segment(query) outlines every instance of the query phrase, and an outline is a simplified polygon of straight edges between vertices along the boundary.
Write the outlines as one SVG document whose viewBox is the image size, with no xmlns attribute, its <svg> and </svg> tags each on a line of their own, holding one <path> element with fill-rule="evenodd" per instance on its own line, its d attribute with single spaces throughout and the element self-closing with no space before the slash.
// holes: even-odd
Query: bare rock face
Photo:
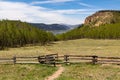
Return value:
<svg viewBox="0 0 120 80">
<path fill-rule="evenodd" d="M 119 19 L 120 20 L 120 11 L 119 11 L 105 10 L 103 11 L 99 11 L 92 15 L 87 17 L 85 20 L 84 24 L 90 26 L 90 27 L 94 27 L 106 24 L 116 23 Z M 119 21 L 119 22 L 120 22 L 120 21 Z"/>
</svg>

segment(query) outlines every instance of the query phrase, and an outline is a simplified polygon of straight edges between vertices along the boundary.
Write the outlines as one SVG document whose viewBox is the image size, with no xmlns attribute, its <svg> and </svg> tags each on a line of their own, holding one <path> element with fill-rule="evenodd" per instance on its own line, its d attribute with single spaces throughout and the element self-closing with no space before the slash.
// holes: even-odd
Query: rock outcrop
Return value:
<svg viewBox="0 0 120 80">
<path fill-rule="evenodd" d="M 101 10 L 103 11 L 99 11 L 92 15 L 87 17 L 85 20 L 84 24 L 90 26 L 90 27 L 94 27 L 107 24 L 116 23 L 120 22 L 120 11 L 112 10 Z"/>
</svg>

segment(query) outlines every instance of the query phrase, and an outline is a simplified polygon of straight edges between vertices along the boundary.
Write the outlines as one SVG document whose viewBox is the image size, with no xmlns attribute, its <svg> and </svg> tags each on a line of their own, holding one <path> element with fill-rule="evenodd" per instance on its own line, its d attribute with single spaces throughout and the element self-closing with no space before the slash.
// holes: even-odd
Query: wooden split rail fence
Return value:
<svg viewBox="0 0 120 80">
<path fill-rule="evenodd" d="M 27 63 L 33 64 L 31 63 L 36 64 L 34 63 L 38 64 L 36 63 L 47 64 L 54 64 L 52 65 L 56 66 L 56 62 L 58 59 L 58 54 L 48 54 L 50 55 L 46 55 L 35 57 L 19 57 L 15 56 L 12 58 L 0 58 L 0 64 L 22 64 L 26 63 L 29 64 Z"/>
<path fill-rule="evenodd" d="M 1 63 L 6 64 L 14 64 L 23 63 L 21 64 L 26 63 L 34 63 L 49 64 L 54 64 L 52 65 L 56 66 L 56 64 L 61 64 L 66 63 L 64 64 L 73 63 L 85 63 L 100 64 L 107 64 L 105 63 L 110 64 L 120 64 L 120 57 L 101 57 L 94 55 L 90 56 L 92 55 L 88 56 L 90 55 L 68 55 L 58 56 L 58 54 L 48 54 L 50 55 L 46 55 L 35 57 L 18 57 L 14 56 L 13 58 L 0 58 L 0 64 L 3 64 Z"/>
<path fill-rule="evenodd" d="M 64 59 L 66 64 L 69 63 L 80 63 L 85 62 L 83 63 L 87 62 L 85 63 L 99 64 L 120 64 L 120 57 L 101 57 L 94 55 L 90 56 L 92 55 L 88 56 L 90 55 L 64 55 Z"/>
</svg>

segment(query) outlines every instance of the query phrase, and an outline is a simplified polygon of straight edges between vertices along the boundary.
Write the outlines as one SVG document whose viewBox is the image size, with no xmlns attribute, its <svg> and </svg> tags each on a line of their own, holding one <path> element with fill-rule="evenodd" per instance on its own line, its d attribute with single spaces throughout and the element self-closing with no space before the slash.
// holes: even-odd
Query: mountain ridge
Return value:
<svg viewBox="0 0 120 80">
<path fill-rule="evenodd" d="M 41 29 L 49 31 L 54 30 L 66 30 L 70 29 L 70 27 L 66 25 L 60 24 L 50 24 L 38 23 L 29 23 L 32 25 Z"/>
</svg>

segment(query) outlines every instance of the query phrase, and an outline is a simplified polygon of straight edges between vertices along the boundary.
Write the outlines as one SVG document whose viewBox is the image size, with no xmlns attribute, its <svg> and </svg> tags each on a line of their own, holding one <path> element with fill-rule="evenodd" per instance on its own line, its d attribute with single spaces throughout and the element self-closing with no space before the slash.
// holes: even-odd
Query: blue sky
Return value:
<svg viewBox="0 0 120 80">
<path fill-rule="evenodd" d="M 72 24 L 79 24 L 84 23 L 84 19 L 88 16 L 96 12 L 96 11 L 103 10 L 120 10 L 120 0 L 0 0 L 0 19 L 20 20 L 22 21 L 38 23 L 45 23 L 50 24 L 55 23 Z"/>
</svg>

